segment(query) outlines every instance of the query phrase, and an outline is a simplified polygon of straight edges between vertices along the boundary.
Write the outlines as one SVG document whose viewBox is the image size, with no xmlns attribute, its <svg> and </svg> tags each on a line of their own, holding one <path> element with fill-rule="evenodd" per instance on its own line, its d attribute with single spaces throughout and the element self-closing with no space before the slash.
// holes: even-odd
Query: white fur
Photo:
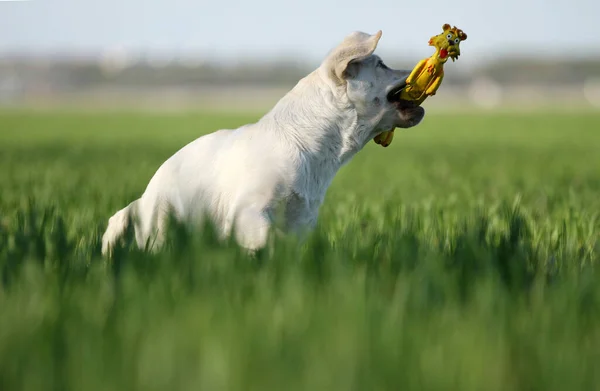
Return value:
<svg viewBox="0 0 600 391">
<path fill-rule="evenodd" d="M 289 233 L 299 233 L 314 226 L 326 192 L 338 170 L 379 133 L 395 128 L 407 128 L 417 125 L 425 113 L 421 108 L 403 108 L 387 100 L 387 92 L 404 81 L 409 72 L 392 70 L 383 65 L 379 57 L 373 54 L 381 35 L 381 31 L 374 35 L 358 32 L 351 33 L 329 54 L 318 68 L 304 78 L 257 122 L 234 129 L 224 129 L 202 136 L 182 148 L 159 167 L 142 196 L 112 216 L 102 239 L 102 254 L 110 254 L 116 242 L 125 232 L 129 218 L 133 218 L 137 245 L 143 248 L 158 249 L 163 242 L 167 213 L 172 212 L 182 223 L 198 224 L 208 215 L 224 239 L 235 229 L 235 239 L 244 249 L 255 250 L 263 247 L 273 227 Z M 273 218 L 280 207 L 283 219 Z"/>
</svg>

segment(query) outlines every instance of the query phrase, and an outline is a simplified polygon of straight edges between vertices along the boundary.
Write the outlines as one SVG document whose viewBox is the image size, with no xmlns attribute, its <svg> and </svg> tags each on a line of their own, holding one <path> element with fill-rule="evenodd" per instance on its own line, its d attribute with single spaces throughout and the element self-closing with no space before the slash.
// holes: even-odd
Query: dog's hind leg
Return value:
<svg viewBox="0 0 600 391">
<path fill-rule="evenodd" d="M 137 207 L 138 200 L 136 200 L 117 212 L 111 217 L 109 219 L 107 228 L 102 237 L 102 247 L 101 251 L 103 256 L 111 255 L 117 241 L 123 237 L 127 229 L 132 222 L 132 219 L 135 218 L 135 210 Z"/>
<path fill-rule="evenodd" d="M 135 233 L 136 241 L 140 249 L 154 253 L 160 250 L 164 246 L 170 216 L 176 216 L 172 213 L 176 212 L 164 198 L 151 193 L 149 194 L 144 194 L 138 201 L 136 208 L 137 220 L 136 218 Z"/>
</svg>

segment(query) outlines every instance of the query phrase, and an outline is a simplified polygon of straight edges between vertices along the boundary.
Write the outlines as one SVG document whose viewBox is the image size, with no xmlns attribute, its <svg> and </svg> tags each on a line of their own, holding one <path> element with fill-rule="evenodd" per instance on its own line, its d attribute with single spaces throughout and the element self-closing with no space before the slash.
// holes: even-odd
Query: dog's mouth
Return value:
<svg viewBox="0 0 600 391">
<path fill-rule="evenodd" d="M 402 90 L 407 86 L 406 81 L 402 81 L 390 89 L 387 95 L 387 100 L 395 105 L 397 109 L 401 110 L 406 109 L 411 109 L 417 107 L 416 103 L 412 101 L 405 100 L 400 98 Z"/>
<path fill-rule="evenodd" d="M 396 127 L 403 128 L 408 128 L 417 125 L 422 119 L 425 113 L 424 109 L 415 101 L 402 99 L 401 94 L 407 84 L 405 80 L 393 86 L 387 94 L 387 100 L 394 106 L 398 113 L 399 121 L 396 125 Z"/>
</svg>

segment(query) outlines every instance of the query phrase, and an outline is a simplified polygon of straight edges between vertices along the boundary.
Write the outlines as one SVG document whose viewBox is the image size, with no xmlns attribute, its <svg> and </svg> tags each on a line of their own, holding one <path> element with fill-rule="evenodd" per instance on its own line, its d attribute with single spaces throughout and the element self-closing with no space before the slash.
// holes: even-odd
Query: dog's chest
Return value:
<svg viewBox="0 0 600 391">
<path fill-rule="evenodd" d="M 300 197 L 307 200 L 309 204 L 320 203 L 324 198 L 325 194 L 338 170 L 340 165 L 335 159 L 317 159 L 306 156 L 301 159 L 301 163 L 297 168 L 291 188 L 294 193 Z"/>
<path fill-rule="evenodd" d="M 284 197 L 286 228 L 293 230 L 300 229 L 313 223 L 317 218 L 319 208 L 323 202 L 327 191 L 339 167 L 339 165 L 323 161 L 304 159 L 303 164 L 299 165 L 296 169 L 293 181 L 289 184 L 288 189 Z"/>
<path fill-rule="evenodd" d="M 285 203 L 285 228 L 289 231 L 295 231 L 300 230 L 314 223 L 317 218 L 319 208 L 322 203 L 322 199 L 308 198 L 298 193 L 292 192 L 287 196 Z"/>
</svg>

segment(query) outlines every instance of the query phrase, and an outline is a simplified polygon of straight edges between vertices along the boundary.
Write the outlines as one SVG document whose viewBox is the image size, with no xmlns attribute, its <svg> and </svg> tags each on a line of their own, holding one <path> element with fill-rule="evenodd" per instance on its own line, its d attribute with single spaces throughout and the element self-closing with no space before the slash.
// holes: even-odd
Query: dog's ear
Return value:
<svg viewBox="0 0 600 391">
<path fill-rule="evenodd" d="M 327 57 L 323 64 L 331 76 L 339 82 L 343 81 L 346 77 L 346 71 L 350 63 L 360 61 L 371 55 L 375 50 L 383 32 L 381 30 L 372 35 L 362 32 L 355 32 L 347 36 Z"/>
</svg>

